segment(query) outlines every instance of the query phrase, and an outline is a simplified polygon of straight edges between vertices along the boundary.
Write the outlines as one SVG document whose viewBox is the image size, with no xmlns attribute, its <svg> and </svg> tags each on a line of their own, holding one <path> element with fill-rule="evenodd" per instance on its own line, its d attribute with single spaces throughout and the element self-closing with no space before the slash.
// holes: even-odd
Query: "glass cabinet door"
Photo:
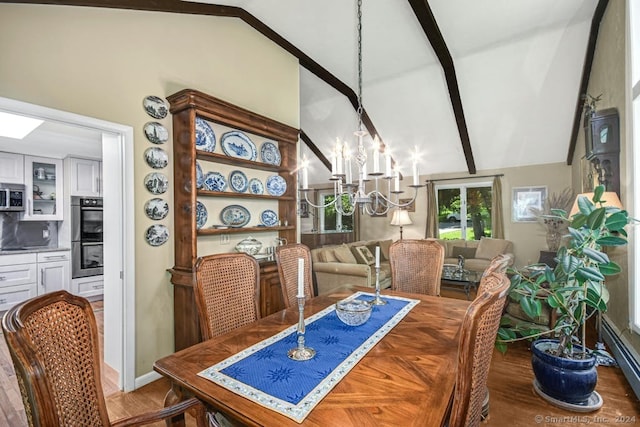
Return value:
<svg viewBox="0 0 640 427">
<path fill-rule="evenodd" d="M 63 220 L 62 201 L 63 181 L 62 160 L 29 156 L 25 156 L 25 176 L 26 196 L 27 202 L 23 220 Z"/>
</svg>

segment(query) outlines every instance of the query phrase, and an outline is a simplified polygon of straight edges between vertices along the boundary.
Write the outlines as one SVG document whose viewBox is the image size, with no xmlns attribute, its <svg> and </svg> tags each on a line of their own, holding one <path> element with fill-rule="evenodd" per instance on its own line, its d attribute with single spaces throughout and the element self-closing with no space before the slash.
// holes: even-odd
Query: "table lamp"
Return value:
<svg viewBox="0 0 640 427">
<path fill-rule="evenodd" d="M 403 226 L 406 225 L 412 224 L 412 221 L 407 211 L 403 209 L 396 209 L 393 214 L 392 219 L 390 225 L 396 225 L 400 226 L 400 240 L 402 240 Z"/>
</svg>

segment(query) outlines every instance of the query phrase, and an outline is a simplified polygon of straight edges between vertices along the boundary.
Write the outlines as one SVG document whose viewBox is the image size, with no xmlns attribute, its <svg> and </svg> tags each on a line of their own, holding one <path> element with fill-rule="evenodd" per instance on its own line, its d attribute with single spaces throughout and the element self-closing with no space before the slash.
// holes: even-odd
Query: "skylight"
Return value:
<svg viewBox="0 0 640 427">
<path fill-rule="evenodd" d="M 0 111 L 0 136 L 18 139 L 22 139 L 43 123 L 43 120 L 36 119 L 29 117 L 3 112 Z"/>
</svg>

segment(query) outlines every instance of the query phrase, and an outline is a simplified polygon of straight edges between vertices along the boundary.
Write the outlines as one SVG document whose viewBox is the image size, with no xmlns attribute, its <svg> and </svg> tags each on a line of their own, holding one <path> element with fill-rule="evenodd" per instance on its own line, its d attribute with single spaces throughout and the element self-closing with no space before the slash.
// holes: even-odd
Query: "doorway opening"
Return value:
<svg viewBox="0 0 640 427">
<path fill-rule="evenodd" d="M 124 160 L 133 158 L 133 129 L 129 126 L 5 98 L 0 97 L 0 111 L 36 118 L 51 123 L 95 131 L 99 135 L 94 144 L 102 144 L 104 217 L 104 229 L 109 230 L 104 239 L 104 340 L 110 344 L 105 347 L 104 358 L 106 363 L 118 372 L 118 386 L 121 390 L 130 391 L 135 389 L 135 317 L 134 304 L 135 298 L 134 279 L 135 275 L 133 229 L 134 218 L 133 201 L 133 163 Z M 103 175 L 108 173 L 108 180 Z"/>
</svg>

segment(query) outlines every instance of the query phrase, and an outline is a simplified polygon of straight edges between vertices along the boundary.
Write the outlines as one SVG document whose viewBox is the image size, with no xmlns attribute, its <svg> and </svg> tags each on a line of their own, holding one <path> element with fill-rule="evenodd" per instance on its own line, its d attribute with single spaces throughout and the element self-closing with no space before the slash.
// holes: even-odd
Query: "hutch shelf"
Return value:
<svg viewBox="0 0 640 427">
<path fill-rule="evenodd" d="M 297 186 L 295 170 L 297 165 L 296 148 L 299 130 L 195 90 L 185 89 L 168 97 L 173 123 L 174 195 L 174 215 L 175 266 L 170 270 L 174 293 L 175 351 L 180 350 L 201 341 L 193 289 L 195 278 L 195 265 L 198 258 L 209 254 L 198 253 L 197 238 L 224 234 L 277 232 L 278 237 L 291 242 L 296 242 L 297 221 L 295 193 Z M 250 200 L 277 202 L 279 218 L 287 218 L 287 226 L 262 227 L 254 226 L 223 229 L 207 228 L 197 229 L 195 209 L 198 200 L 224 201 L 217 198 L 232 198 L 239 202 Z M 262 137 L 277 143 L 281 158 L 280 166 L 232 157 L 219 153 L 196 150 L 196 117 L 222 126 Z M 281 176 L 286 181 L 287 191 L 280 196 L 208 191 L 196 187 L 196 160 L 218 164 L 231 165 L 249 172 L 253 170 L 272 172 Z M 281 293 L 275 261 L 260 262 L 260 274 L 261 280 L 260 299 L 261 315 L 266 316 L 283 308 Z"/>
</svg>

